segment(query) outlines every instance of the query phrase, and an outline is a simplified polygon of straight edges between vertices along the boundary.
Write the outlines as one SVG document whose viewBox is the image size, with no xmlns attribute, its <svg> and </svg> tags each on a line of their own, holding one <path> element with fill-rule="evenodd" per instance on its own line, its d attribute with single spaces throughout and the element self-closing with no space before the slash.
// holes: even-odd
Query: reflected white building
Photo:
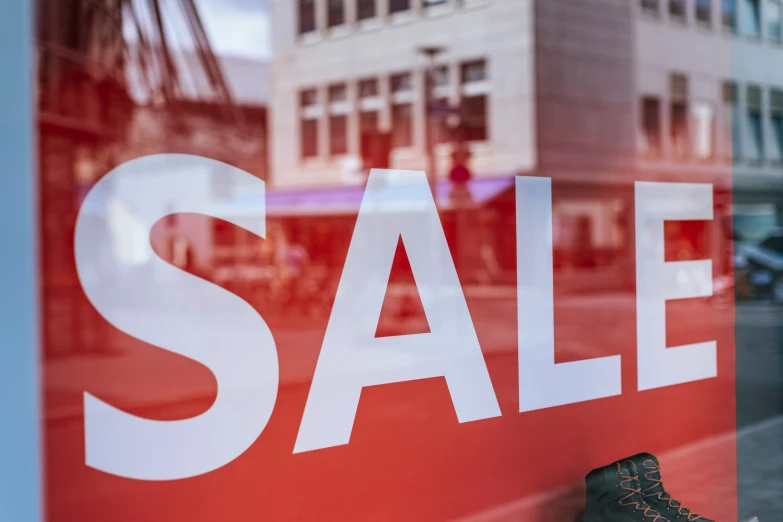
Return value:
<svg viewBox="0 0 783 522">
<path fill-rule="evenodd" d="M 588 260 L 563 257 L 565 270 L 617 265 L 617 252 L 630 255 L 632 183 L 635 179 L 712 183 L 715 187 L 715 226 L 682 223 L 678 235 L 690 238 L 690 256 L 696 258 L 725 250 L 731 212 L 749 212 L 755 219 L 742 222 L 774 224 L 781 205 L 783 142 L 783 69 L 772 66 L 783 56 L 780 3 L 775 0 L 368 0 L 274 0 L 270 3 L 274 32 L 270 100 L 270 181 L 274 190 L 335 187 L 344 183 L 340 165 L 359 154 L 361 133 L 368 129 L 390 130 L 393 135 L 392 167 L 407 169 L 425 169 L 425 58 L 416 51 L 423 45 L 444 45 L 445 51 L 437 58 L 434 97 L 460 110 L 473 154 L 471 166 L 476 177 L 510 177 L 519 173 L 553 177 L 555 233 L 563 242 L 556 250 L 591 250 Z M 438 177 L 449 172 L 449 144 L 437 145 Z M 773 213 L 760 221 L 759 212 Z"/>
<path fill-rule="evenodd" d="M 777 66 L 783 57 L 783 10 L 778 0 L 640 0 L 635 27 L 637 55 L 636 78 L 639 100 L 637 117 L 640 140 L 640 168 L 647 174 L 677 176 L 684 171 L 691 177 L 703 177 L 723 187 L 732 187 L 738 233 L 753 240 L 776 223 L 783 199 L 783 68 Z"/>
</svg>

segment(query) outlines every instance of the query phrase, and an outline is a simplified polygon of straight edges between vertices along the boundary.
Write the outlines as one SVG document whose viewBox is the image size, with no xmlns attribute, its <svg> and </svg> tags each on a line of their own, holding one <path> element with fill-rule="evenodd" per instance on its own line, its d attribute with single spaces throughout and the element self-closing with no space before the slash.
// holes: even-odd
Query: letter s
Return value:
<svg viewBox="0 0 783 522">
<path fill-rule="evenodd" d="M 200 213 L 227 220 L 265 238 L 265 211 L 263 207 L 250 225 L 220 213 L 210 196 L 214 181 L 230 183 L 232 176 L 263 190 L 263 182 L 240 169 L 203 157 L 172 154 L 145 157 L 122 164 L 105 176 L 92 188 L 80 210 L 75 233 L 76 270 L 85 293 L 98 312 L 115 327 L 143 341 L 194 360 L 206 366 L 217 379 L 217 396 L 212 406 L 204 413 L 186 420 L 168 421 L 150 420 L 128 414 L 86 392 L 84 396 L 86 465 L 112 475 L 141 480 L 177 480 L 208 473 L 236 459 L 252 445 L 268 423 L 277 397 L 279 374 L 276 346 L 269 327 L 248 303 L 219 287 L 169 265 L 152 253 L 149 236 L 154 223 L 172 212 Z M 108 195 L 109 212 L 91 216 L 90 210 L 101 203 L 102 194 Z"/>
</svg>

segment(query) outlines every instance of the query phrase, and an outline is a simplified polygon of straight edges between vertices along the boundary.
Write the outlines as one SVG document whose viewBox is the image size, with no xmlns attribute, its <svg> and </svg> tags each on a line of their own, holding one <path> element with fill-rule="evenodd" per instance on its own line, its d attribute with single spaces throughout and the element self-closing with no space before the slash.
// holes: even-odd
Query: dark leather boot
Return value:
<svg viewBox="0 0 783 522">
<path fill-rule="evenodd" d="M 656 457 L 648 453 L 642 453 L 627 459 L 635 464 L 638 470 L 642 493 L 645 501 L 669 519 L 685 522 L 714 522 L 713 520 L 697 514 L 686 508 L 678 501 L 672 498 L 665 488 L 662 481 L 659 462 Z"/>
<path fill-rule="evenodd" d="M 664 517 L 645 502 L 641 492 L 637 471 L 633 461 L 622 461 L 591 471 L 585 478 L 587 491 L 585 511 L 578 517 L 577 522 L 670 522 L 668 518 Z"/>
</svg>

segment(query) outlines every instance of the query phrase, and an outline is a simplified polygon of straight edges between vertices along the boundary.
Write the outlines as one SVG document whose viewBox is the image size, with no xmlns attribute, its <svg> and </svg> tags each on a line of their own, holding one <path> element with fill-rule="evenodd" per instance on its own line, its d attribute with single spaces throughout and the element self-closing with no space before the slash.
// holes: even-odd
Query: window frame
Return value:
<svg viewBox="0 0 783 522">
<path fill-rule="evenodd" d="M 489 60 L 485 57 L 473 58 L 475 59 L 463 60 L 459 64 L 460 97 L 459 101 L 460 121 L 460 130 L 461 138 L 468 142 L 485 142 L 491 140 L 491 76 Z M 475 118 L 465 117 L 466 108 L 469 103 L 477 102 L 483 99 L 482 114 L 479 119 L 484 123 L 479 127 L 472 125 L 468 127 L 465 122 Z M 480 75 L 472 76 L 473 71 L 481 71 Z M 479 128 L 484 129 L 479 133 L 473 130 Z"/>
<path fill-rule="evenodd" d="M 694 10 L 694 18 L 697 24 L 702 27 L 709 28 L 713 27 L 713 21 L 712 17 L 714 5 L 714 0 L 694 0 L 693 6 Z M 706 8 L 706 20 L 699 15 L 704 12 L 705 6 Z M 701 5 L 706 3 L 706 6 Z"/>
<path fill-rule="evenodd" d="M 411 0 L 389 0 L 388 7 L 388 13 L 391 15 L 398 13 L 409 11 L 412 9 Z"/>
<path fill-rule="evenodd" d="M 760 164 L 764 162 L 766 156 L 764 122 L 764 113 L 763 88 L 758 84 L 748 84 L 746 87 L 746 95 L 745 120 L 747 123 L 747 131 L 745 135 L 748 140 L 753 140 L 756 149 L 754 157 L 746 156 L 747 161 L 754 164 Z M 758 122 L 757 126 L 752 125 L 751 122 Z"/>
<path fill-rule="evenodd" d="M 714 103 L 708 100 L 702 99 L 692 100 L 688 105 L 690 125 L 689 125 L 691 133 L 690 140 L 691 149 L 690 154 L 697 161 L 701 163 L 709 163 L 714 161 L 716 157 L 717 113 L 716 107 Z M 709 146 L 709 150 L 707 155 L 701 156 L 696 149 L 698 146 L 698 138 L 697 133 L 699 129 L 698 125 L 698 121 L 694 113 L 701 107 L 705 107 L 709 109 L 711 118 L 708 122 L 709 126 L 708 132 Z"/>
<path fill-rule="evenodd" d="M 415 126 L 414 104 L 411 102 L 393 102 L 390 107 L 391 129 L 391 149 L 407 149 L 415 146 L 414 126 Z M 407 120 L 404 124 L 405 126 L 404 131 L 401 124 L 398 120 L 401 111 L 407 111 Z M 402 141 L 400 136 L 405 137 Z"/>
<path fill-rule="evenodd" d="M 738 33 L 738 9 L 737 0 L 720 0 L 721 17 L 721 25 L 724 30 L 734 34 Z M 727 9 L 727 7 L 731 7 L 731 9 Z"/>
<path fill-rule="evenodd" d="M 764 15 L 767 34 L 767 38 L 774 43 L 783 43 L 783 0 L 767 0 L 763 14 Z M 776 6 L 778 14 L 777 20 L 773 21 L 770 17 L 771 10 L 771 6 Z M 777 34 L 774 34 L 771 27 L 773 22 L 777 22 Z"/>
<path fill-rule="evenodd" d="M 776 149 L 777 157 L 770 159 L 776 165 L 783 163 L 783 88 L 776 87 L 769 90 L 770 101 L 769 104 L 769 114 L 770 126 L 774 143 Z"/>
<path fill-rule="evenodd" d="M 301 161 L 308 161 L 320 157 L 320 124 L 322 117 L 322 107 L 320 101 L 320 94 L 317 88 L 310 87 L 299 90 L 299 126 L 299 157 Z M 311 144 L 307 137 L 306 126 L 308 130 L 312 124 L 313 139 Z"/>
<path fill-rule="evenodd" d="M 742 27 L 739 28 L 739 31 L 742 36 L 755 40 L 759 40 L 762 38 L 764 19 L 762 4 L 762 0 L 740 0 L 743 10 L 739 17 L 739 21 L 742 22 Z M 750 33 L 748 24 L 750 9 L 754 9 L 753 16 L 755 20 L 754 31 Z M 749 7 L 751 4 L 755 6 L 755 8 Z"/>
<path fill-rule="evenodd" d="M 661 5 L 660 0 L 639 0 L 639 8 L 644 15 L 652 16 L 656 18 L 660 18 L 660 7 Z"/>
<path fill-rule="evenodd" d="M 378 6 L 376 0 L 355 0 L 356 14 L 356 18 L 359 22 L 375 18 L 378 16 Z M 364 9 L 371 14 L 367 15 Z M 372 6 L 372 9 L 368 9 L 368 6 Z"/>
<path fill-rule="evenodd" d="M 687 23 L 687 0 L 668 0 L 668 6 L 667 13 L 669 19 L 678 23 Z M 681 8 L 681 12 L 675 12 L 675 6 L 679 6 Z"/>
<path fill-rule="evenodd" d="M 639 130 L 646 141 L 647 146 L 645 150 L 640 151 L 643 157 L 649 159 L 659 159 L 663 157 L 663 114 L 662 109 L 664 104 L 660 96 L 652 95 L 642 95 L 640 99 L 640 109 Z M 648 114 L 646 110 L 647 106 L 647 102 L 655 102 L 656 112 L 657 118 L 655 119 L 656 135 L 654 140 L 649 139 L 647 120 L 645 116 Z M 657 143 L 656 147 L 651 147 L 650 144 L 653 141 Z"/>
<path fill-rule="evenodd" d="M 317 14 L 317 0 L 297 0 L 297 27 L 298 35 L 301 36 L 311 34 L 318 31 Z M 312 15 L 309 20 L 311 20 L 311 27 L 309 24 L 306 29 L 305 27 L 304 8 L 305 4 L 309 4 L 312 11 Z"/>
<path fill-rule="evenodd" d="M 728 119 L 728 126 L 723 129 L 724 134 L 728 129 L 728 136 L 731 142 L 731 150 L 723 152 L 724 161 L 731 163 L 741 160 L 744 148 L 742 143 L 741 116 L 739 102 L 739 85 L 734 80 L 728 80 L 723 82 L 722 87 L 722 97 L 723 115 L 724 121 Z"/>
</svg>

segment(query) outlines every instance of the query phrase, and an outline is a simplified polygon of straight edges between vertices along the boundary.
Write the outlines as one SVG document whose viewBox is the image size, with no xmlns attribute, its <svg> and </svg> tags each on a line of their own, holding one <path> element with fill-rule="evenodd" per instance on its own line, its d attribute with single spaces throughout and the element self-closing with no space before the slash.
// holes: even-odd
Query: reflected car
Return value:
<svg viewBox="0 0 783 522">
<path fill-rule="evenodd" d="M 747 280 L 751 294 L 755 296 L 772 298 L 776 303 L 783 303 L 783 228 L 777 228 L 772 231 L 762 240 L 755 244 L 737 245 L 738 254 L 744 260 L 745 270 L 747 274 Z"/>
</svg>

